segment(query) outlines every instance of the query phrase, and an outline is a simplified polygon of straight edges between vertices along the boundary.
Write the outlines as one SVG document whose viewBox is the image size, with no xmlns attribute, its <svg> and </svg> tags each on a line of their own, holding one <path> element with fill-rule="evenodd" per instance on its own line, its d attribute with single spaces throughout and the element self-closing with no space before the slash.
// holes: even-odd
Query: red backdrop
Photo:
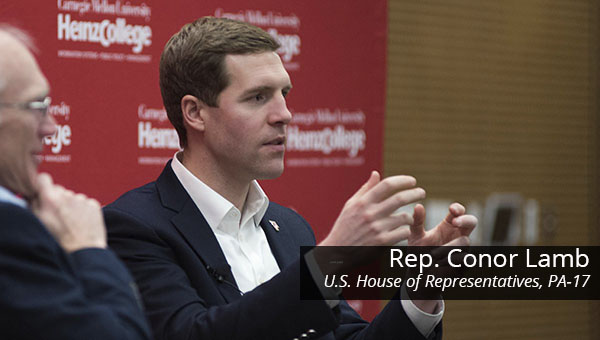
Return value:
<svg viewBox="0 0 600 340">
<path fill-rule="evenodd" d="M 250 22 L 268 31 L 282 42 L 280 53 L 294 85 L 287 104 L 295 116 L 288 130 L 288 148 L 285 173 L 279 179 L 261 182 L 270 199 L 298 210 L 312 225 L 320 241 L 325 236 L 345 201 L 367 178 L 371 169 L 380 169 L 382 162 L 382 136 L 385 100 L 385 67 L 387 24 L 387 0 L 349 1 L 342 0 L 289 2 L 258 0 L 248 3 L 240 0 L 173 1 L 109 0 L 3 1 L 0 5 L 0 20 L 23 28 L 35 37 L 39 62 L 51 85 L 53 102 L 51 112 L 59 125 L 58 134 L 48 139 L 41 170 L 50 172 L 58 183 L 98 199 L 104 204 L 109 203 L 125 191 L 155 179 L 168 159 L 177 149 L 177 138 L 167 119 L 163 108 L 158 85 L 158 63 L 164 43 L 185 23 L 206 15 L 229 17 Z M 355 305 L 365 317 L 371 318 L 379 308 L 377 302 L 356 301 Z"/>
</svg>

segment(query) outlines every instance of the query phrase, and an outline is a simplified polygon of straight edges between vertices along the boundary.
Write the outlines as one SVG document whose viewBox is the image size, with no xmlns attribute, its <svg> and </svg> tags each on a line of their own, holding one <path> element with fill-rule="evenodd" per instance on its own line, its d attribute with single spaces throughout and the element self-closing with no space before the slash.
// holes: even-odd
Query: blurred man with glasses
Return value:
<svg viewBox="0 0 600 340">
<path fill-rule="evenodd" d="M 6 339 L 145 339 L 150 337 L 144 316 L 139 306 L 133 281 L 125 268 L 106 246 L 105 226 L 98 202 L 54 184 L 49 175 L 36 173 L 43 146 L 43 138 L 56 133 L 55 120 L 47 113 L 50 105 L 49 85 L 30 51 L 32 45 L 28 36 L 15 28 L 0 25 L 0 234 L 0 337 Z"/>
</svg>

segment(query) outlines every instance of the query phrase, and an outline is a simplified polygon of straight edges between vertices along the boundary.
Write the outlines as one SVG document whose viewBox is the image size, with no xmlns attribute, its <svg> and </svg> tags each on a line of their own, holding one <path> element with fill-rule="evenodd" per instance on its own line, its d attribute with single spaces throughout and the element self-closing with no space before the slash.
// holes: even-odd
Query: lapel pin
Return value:
<svg viewBox="0 0 600 340">
<path fill-rule="evenodd" d="M 278 232 L 280 231 L 280 227 L 278 225 L 276 221 L 270 220 L 269 221 L 275 230 Z"/>
</svg>

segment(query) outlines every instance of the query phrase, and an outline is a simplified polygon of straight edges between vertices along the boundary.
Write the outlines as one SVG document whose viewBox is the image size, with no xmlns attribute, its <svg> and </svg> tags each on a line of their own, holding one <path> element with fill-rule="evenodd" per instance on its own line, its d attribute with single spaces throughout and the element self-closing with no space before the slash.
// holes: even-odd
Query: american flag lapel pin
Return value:
<svg viewBox="0 0 600 340">
<path fill-rule="evenodd" d="M 270 223 L 277 232 L 281 231 L 280 230 L 280 228 L 276 221 L 270 220 L 269 221 Z"/>
</svg>

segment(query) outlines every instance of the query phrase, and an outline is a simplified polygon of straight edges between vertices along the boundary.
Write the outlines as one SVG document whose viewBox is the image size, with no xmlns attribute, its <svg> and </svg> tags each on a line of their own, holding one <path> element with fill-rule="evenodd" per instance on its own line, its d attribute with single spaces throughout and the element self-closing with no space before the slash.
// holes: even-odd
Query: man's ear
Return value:
<svg viewBox="0 0 600 340">
<path fill-rule="evenodd" d="M 184 124 L 198 131 L 204 131 L 205 127 L 205 119 L 206 111 L 208 107 L 205 103 L 196 97 L 191 95 L 184 95 L 181 100 L 181 108 Z"/>
</svg>

